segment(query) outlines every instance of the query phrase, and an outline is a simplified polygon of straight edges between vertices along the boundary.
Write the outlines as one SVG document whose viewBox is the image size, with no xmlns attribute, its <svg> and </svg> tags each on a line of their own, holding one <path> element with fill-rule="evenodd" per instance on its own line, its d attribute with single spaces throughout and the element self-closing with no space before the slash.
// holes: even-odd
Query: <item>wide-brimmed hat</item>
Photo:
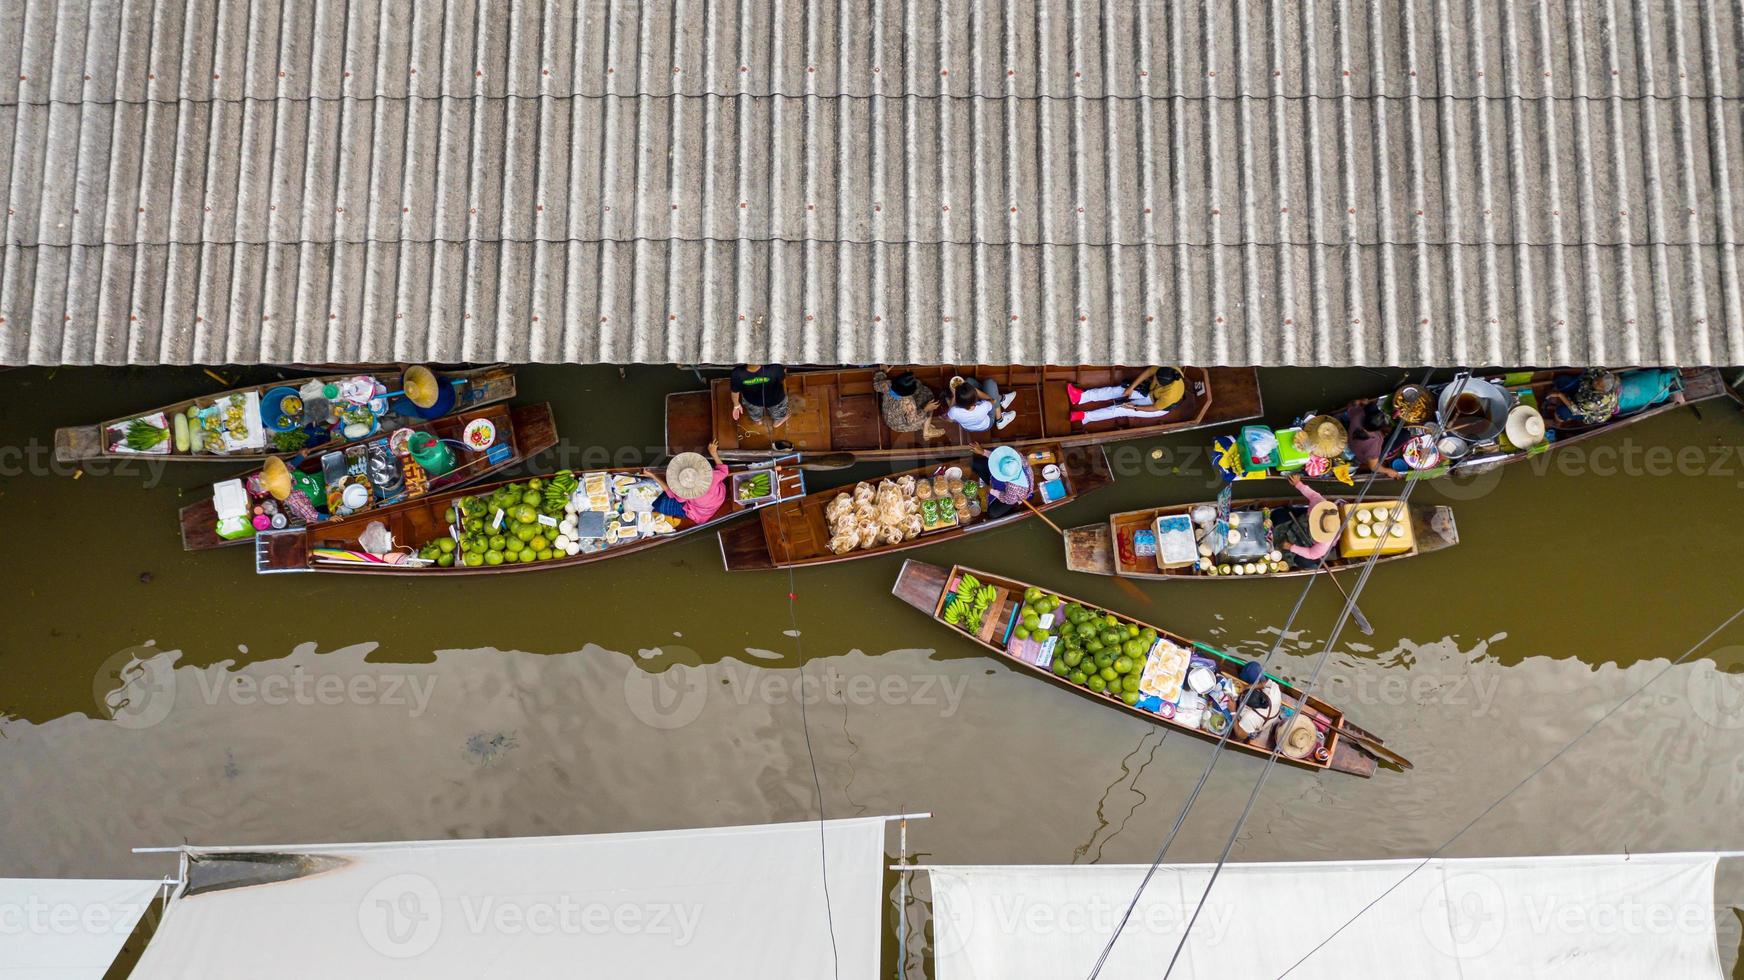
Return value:
<svg viewBox="0 0 1744 980">
<path fill-rule="evenodd" d="M 1343 454 L 1348 444 L 1348 434 L 1343 424 L 1330 415 L 1317 415 L 1305 421 L 1294 440 L 1296 448 L 1323 458 L 1335 458 Z"/>
<path fill-rule="evenodd" d="M 1590 418 L 1603 419 L 1615 414 L 1619 405 L 1620 395 L 1620 383 L 1616 373 L 1600 368 L 1592 368 L 1582 372 L 1571 401 L 1579 411 Z"/>
<path fill-rule="evenodd" d="M 696 499 L 705 495 L 713 483 L 713 468 L 705 457 L 695 452 L 683 452 L 674 457 L 668 464 L 666 475 L 667 486 L 673 496 L 683 499 Z"/>
<path fill-rule="evenodd" d="M 1298 714 L 1287 724 L 1278 729 L 1278 739 L 1281 754 L 1289 758 L 1301 760 L 1311 756 L 1318 743 L 1318 731 L 1313 722 L 1304 715 Z"/>
<path fill-rule="evenodd" d="M 1337 540 L 1341 530 L 1342 520 L 1338 505 L 1330 501 L 1324 500 L 1313 505 L 1308 514 L 1308 528 L 1311 538 L 1317 543 Z"/>
<path fill-rule="evenodd" d="M 1008 484 L 1013 483 L 1027 485 L 1029 479 L 1028 470 L 1018 452 L 1010 446 L 999 446 L 990 453 L 988 460 L 989 471 L 995 479 Z"/>
<path fill-rule="evenodd" d="M 1507 415 L 1504 432 L 1507 442 L 1516 449 L 1522 450 L 1532 448 L 1545 440 L 1546 428 L 1541 414 L 1535 407 L 1528 405 L 1517 405 Z"/>
</svg>

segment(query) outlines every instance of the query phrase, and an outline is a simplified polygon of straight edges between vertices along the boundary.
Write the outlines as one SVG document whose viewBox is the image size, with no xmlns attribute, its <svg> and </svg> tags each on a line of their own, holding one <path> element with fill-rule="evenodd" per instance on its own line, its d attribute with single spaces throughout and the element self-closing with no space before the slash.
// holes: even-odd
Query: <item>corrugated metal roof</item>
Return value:
<svg viewBox="0 0 1744 980">
<path fill-rule="evenodd" d="M 1737 256 L 1744 184 L 1743 18 L 1737 0 L 1213 0 L 1164 4 L 1050 0 L 673 0 L 666 2 L 264 0 L 0 0 L 0 158 L 6 206 L 0 284 L 0 359 L 7 363 L 429 360 L 1155 362 L 1306 364 L 1744 361 L 1744 312 Z"/>
</svg>

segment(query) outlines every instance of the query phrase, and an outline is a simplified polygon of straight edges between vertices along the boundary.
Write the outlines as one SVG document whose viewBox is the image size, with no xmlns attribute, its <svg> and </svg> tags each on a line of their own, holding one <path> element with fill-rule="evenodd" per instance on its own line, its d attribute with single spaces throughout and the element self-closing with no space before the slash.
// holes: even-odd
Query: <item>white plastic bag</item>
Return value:
<svg viewBox="0 0 1744 980">
<path fill-rule="evenodd" d="M 394 551 L 394 542 L 391 532 L 379 521 L 372 521 L 359 536 L 359 543 L 369 553 L 380 556 L 389 554 Z"/>
</svg>

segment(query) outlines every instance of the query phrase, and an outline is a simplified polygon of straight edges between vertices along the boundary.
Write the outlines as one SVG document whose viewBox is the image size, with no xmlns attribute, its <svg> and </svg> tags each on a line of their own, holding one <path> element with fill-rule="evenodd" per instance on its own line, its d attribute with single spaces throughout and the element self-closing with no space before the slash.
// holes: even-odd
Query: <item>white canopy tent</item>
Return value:
<svg viewBox="0 0 1744 980">
<path fill-rule="evenodd" d="M 1722 978 L 1715 933 L 1713 888 L 1718 852 L 1664 854 L 1433 860 L 1413 874 L 1419 860 L 1232 864 L 1224 866 L 1171 976 L 1180 980 L 1257 976 L 1318 980 L 1391 975 L 1426 980 L 1512 976 L 1590 980 L 1660 976 Z M 930 866 L 938 980 L 1014 980 L 1087 976 L 1146 871 L 1144 866 Z M 1161 977 L 1213 870 L 1211 865 L 1165 866 L 1156 872 L 1100 975 L 1105 980 Z"/>
<path fill-rule="evenodd" d="M 185 848 L 186 874 L 133 976 L 137 980 L 192 980 L 205 977 L 298 978 L 442 978 L 579 976 L 840 977 L 844 980 L 875 980 L 879 964 L 885 817 L 774 825 L 588 836 L 258 848 Z"/>
<path fill-rule="evenodd" d="M 150 880 L 0 878 L 0 980 L 101 980 L 163 883 Z"/>
</svg>

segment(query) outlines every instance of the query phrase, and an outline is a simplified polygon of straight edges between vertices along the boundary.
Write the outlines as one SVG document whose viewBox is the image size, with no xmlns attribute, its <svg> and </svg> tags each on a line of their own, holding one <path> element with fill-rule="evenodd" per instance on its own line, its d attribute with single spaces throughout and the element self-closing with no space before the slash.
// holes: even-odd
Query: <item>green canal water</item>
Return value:
<svg viewBox="0 0 1744 980">
<path fill-rule="evenodd" d="M 1210 755 L 1210 743 L 1159 729 L 1013 672 L 889 596 L 902 557 L 869 559 L 796 573 L 725 573 L 712 535 L 575 570 L 437 581 L 253 574 L 248 549 L 189 555 L 180 549 L 175 512 L 233 469 L 220 464 L 73 472 L 52 464 L 52 430 L 216 389 L 200 370 L 24 369 L 0 373 L 0 587 L 8 610 L 0 644 L 0 876 L 149 876 L 174 866 L 128 848 L 183 842 L 246 844 L 588 833 L 801 820 L 819 813 L 806 733 L 828 816 L 931 811 L 909 827 L 910 856 L 936 863 L 1136 863 L 1149 861 Z M 1376 634 L 1343 633 L 1324 666 L 1318 690 L 1417 764 L 1368 779 L 1274 770 L 1232 855 L 1242 861 L 1413 857 L 1433 851 L 1627 696 L 1634 697 L 1462 835 L 1447 856 L 1744 849 L 1744 622 L 1731 626 L 1679 666 L 1667 666 L 1744 604 L 1737 529 L 1744 492 L 1744 412 L 1715 400 L 1482 479 L 1421 485 L 1413 499 L 1453 505 L 1463 543 L 1454 550 L 1380 567 L 1360 599 Z M 1124 584 L 1064 571 L 1058 535 L 1034 521 L 906 556 L 974 565 L 1098 601 L 1227 648 L 1257 656 L 1279 634 L 1300 580 Z M 522 372 L 522 399 L 553 402 L 564 446 L 540 468 L 635 461 L 659 451 L 664 394 L 698 385 L 694 374 L 670 368 L 549 367 Z M 1108 447 L 1119 482 L 1052 515 L 1064 526 L 1097 522 L 1114 510 L 1215 496 L 1202 433 Z M 1231 753 L 1221 759 L 1169 859 L 1214 861 L 1263 764 Z M 1276 420 L 1394 384 L 1405 372 L 1268 371 L 1262 377 L 1269 418 Z M 1336 592 L 1315 587 L 1284 643 L 1283 673 L 1307 676 L 1340 610 Z M 103 710 L 132 659 L 163 666 L 171 682 L 123 724 Z M 1744 874 L 1725 862 L 1718 888 L 1721 957 L 1735 970 Z M 867 467 L 809 475 L 815 488 L 879 473 Z M 895 972 L 898 919 L 886 907 L 886 974 Z M 925 945 L 918 911 L 909 930 L 910 957 Z"/>
</svg>

